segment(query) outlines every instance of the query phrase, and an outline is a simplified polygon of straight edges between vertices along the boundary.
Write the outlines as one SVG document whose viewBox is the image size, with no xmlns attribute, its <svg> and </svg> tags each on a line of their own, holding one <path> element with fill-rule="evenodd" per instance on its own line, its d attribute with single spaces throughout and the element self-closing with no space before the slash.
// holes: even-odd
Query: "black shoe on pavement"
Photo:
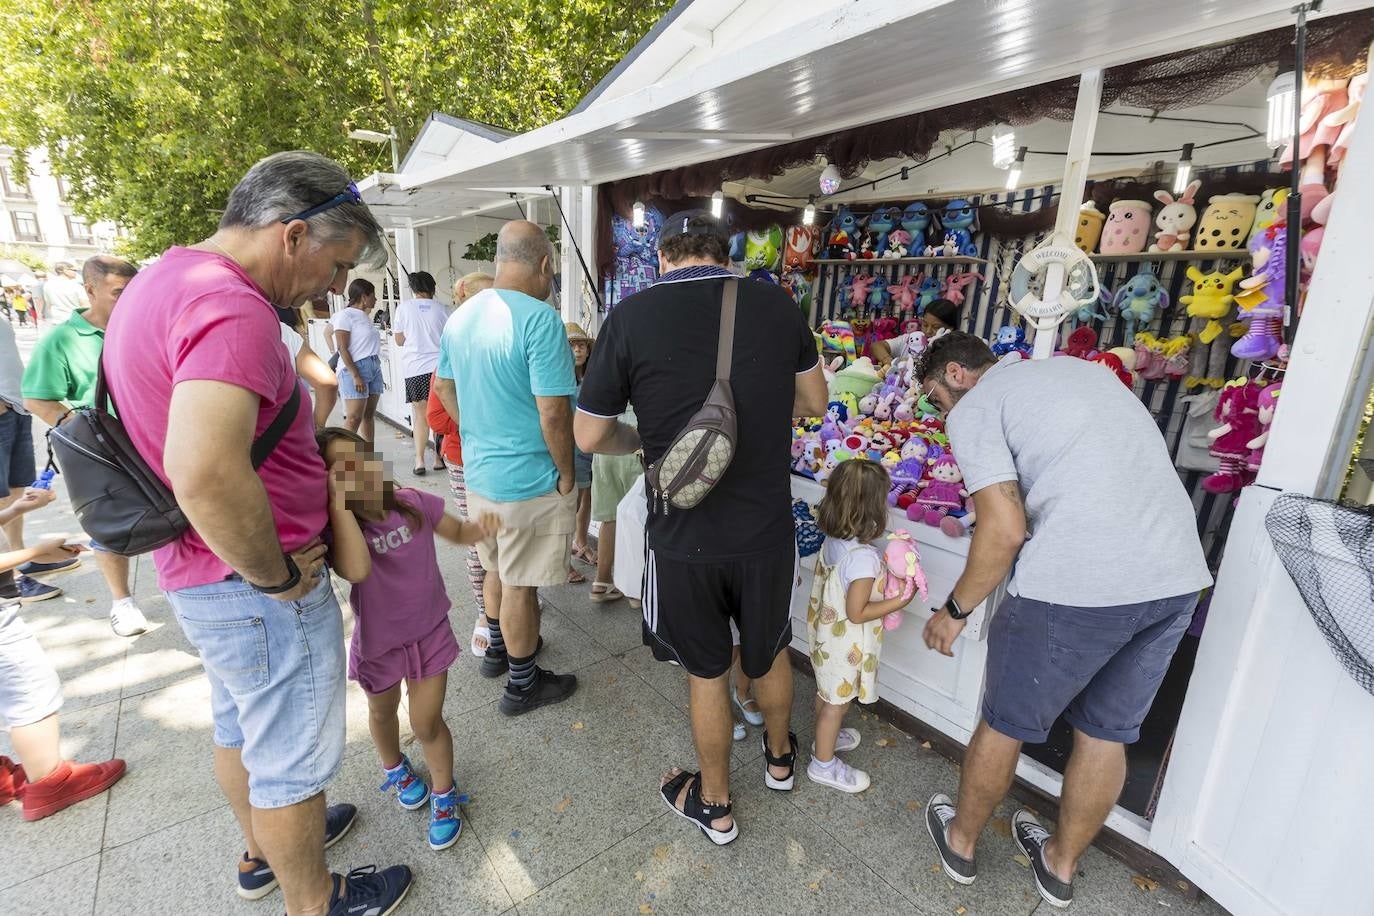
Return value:
<svg viewBox="0 0 1374 916">
<path fill-rule="evenodd" d="M 40 563 L 31 561 L 18 567 L 16 571 L 19 575 L 33 576 L 54 575 L 74 570 L 80 567 L 82 562 L 80 557 L 72 557 L 68 559 L 52 563 Z"/>
<path fill-rule="evenodd" d="M 482 676 L 490 679 L 500 677 L 508 673 L 509 669 L 509 657 L 506 651 L 495 652 L 489 648 L 481 659 L 480 672 Z M 543 636 L 539 636 L 535 654 L 537 656 L 542 650 L 544 646 Z"/>
<path fill-rule="evenodd" d="M 62 589 L 29 577 L 20 575 L 17 580 L 17 586 L 21 603 L 26 605 L 59 597 L 64 593 Z"/>
<path fill-rule="evenodd" d="M 407 866 L 397 865 L 378 871 L 375 866 L 367 866 L 350 871 L 347 876 L 333 875 L 334 887 L 327 912 L 328 916 L 387 916 L 396 910 L 408 892 L 413 882 L 412 872 Z"/>
<path fill-rule="evenodd" d="M 975 861 L 964 858 L 953 851 L 948 842 L 948 827 L 955 817 L 955 807 L 951 799 L 945 794 L 935 794 L 929 801 L 926 808 L 925 819 L 928 830 L 937 847 L 943 869 L 950 879 L 962 885 L 969 885 L 975 882 L 977 875 Z"/>
<path fill-rule="evenodd" d="M 245 851 L 238 870 L 238 895 L 244 899 L 251 900 L 261 899 L 277 888 L 278 882 L 272 869 L 265 860 L 250 858 Z M 342 839 L 356 823 L 358 809 L 353 805 L 344 803 L 327 807 L 325 821 L 324 849 L 328 849 Z"/>
<path fill-rule="evenodd" d="M 522 690 L 509 683 L 499 703 L 500 710 L 504 715 L 513 717 L 546 705 L 558 703 L 567 699 L 576 691 L 577 679 L 573 674 L 559 675 L 536 666 L 534 681 L 526 688 Z"/>
<path fill-rule="evenodd" d="M 1017 811 L 1012 820 L 1013 834 L 1018 846 L 1030 862 L 1038 890 L 1043 899 L 1056 908 L 1066 908 L 1072 903 L 1073 893 L 1072 882 L 1063 882 L 1050 869 L 1044 858 L 1044 848 L 1051 835 L 1036 819 L 1030 811 L 1022 809 Z"/>
<path fill-rule="evenodd" d="M 342 803 L 330 806 L 326 809 L 324 847 L 328 849 L 338 842 L 349 832 L 356 822 L 358 810 L 353 804 Z"/>
</svg>

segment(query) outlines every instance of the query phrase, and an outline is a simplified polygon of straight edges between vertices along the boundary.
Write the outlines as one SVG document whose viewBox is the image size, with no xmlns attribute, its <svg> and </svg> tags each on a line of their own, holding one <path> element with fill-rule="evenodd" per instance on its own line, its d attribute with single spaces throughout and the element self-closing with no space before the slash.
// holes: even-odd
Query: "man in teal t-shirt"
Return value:
<svg viewBox="0 0 1374 916">
<path fill-rule="evenodd" d="M 577 687 L 574 675 L 557 675 L 534 666 L 539 639 L 536 589 L 566 583 L 577 499 L 574 473 L 571 398 L 576 390 L 572 356 L 560 315 L 545 301 L 552 291 L 553 249 L 542 229 L 528 221 L 508 222 L 498 235 L 495 286 L 470 298 L 448 319 L 441 339 L 436 388 L 440 401 L 457 421 L 462 442 L 470 518 L 494 512 L 502 521 L 500 533 L 477 546 L 486 577 L 483 593 L 491 637 L 482 665 L 483 676 L 511 675 L 499 708 L 510 716 L 566 699 Z"/>
</svg>

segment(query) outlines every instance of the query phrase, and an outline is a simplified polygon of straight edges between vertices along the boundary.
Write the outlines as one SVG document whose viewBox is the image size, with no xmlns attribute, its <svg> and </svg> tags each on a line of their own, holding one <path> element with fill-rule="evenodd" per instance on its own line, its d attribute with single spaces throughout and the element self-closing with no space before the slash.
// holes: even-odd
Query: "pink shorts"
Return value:
<svg viewBox="0 0 1374 916">
<path fill-rule="evenodd" d="M 394 648 L 376 657 L 364 659 L 360 657 L 356 637 L 351 644 L 349 657 L 349 677 L 358 682 L 367 693 L 374 695 L 383 693 L 405 680 L 420 680 L 445 672 L 460 654 L 459 644 L 446 618 L 428 634 L 416 641 Z"/>
</svg>

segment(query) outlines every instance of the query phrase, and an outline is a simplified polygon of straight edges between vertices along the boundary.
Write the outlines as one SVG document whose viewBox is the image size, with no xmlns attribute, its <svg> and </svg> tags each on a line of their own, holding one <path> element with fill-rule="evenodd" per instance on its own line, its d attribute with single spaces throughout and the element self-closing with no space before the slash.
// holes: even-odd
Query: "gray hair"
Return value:
<svg viewBox="0 0 1374 916">
<path fill-rule="evenodd" d="M 504 263 L 516 263 L 536 272 L 539 268 L 541 260 L 547 257 L 552 265 L 554 255 L 553 246 L 545 233 L 534 224 L 522 220 L 507 224 L 498 235 L 495 257 L 495 263 L 499 266 Z"/>
<path fill-rule="evenodd" d="M 219 225 L 221 229 L 267 227 L 326 202 L 349 187 L 352 180 L 346 171 L 334 161 L 314 152 L 297 150 L 273 154 L 257 162 L 233 189 Z M 364 246 L 359 258 L 360 265 L 376 267 L 384 263 L 386 251 L 382 228 L 365 204 L 348 201 L 310 217 L 307 222 L 319 241 L 324 243 L 350 240 L 356 232 L 363 234 Z"/>
<path fill-rule="evenodd" d="M 137 273 L 137 268 L 131 263 L 122 259 L 106 255 L 98 255 L 87 259 L 82 265 L 82 280 L 85 285 L 93 286 L 100 280 L 109 275 L 114 275 L 128 279 L 133 278 Z"/>
</svg>

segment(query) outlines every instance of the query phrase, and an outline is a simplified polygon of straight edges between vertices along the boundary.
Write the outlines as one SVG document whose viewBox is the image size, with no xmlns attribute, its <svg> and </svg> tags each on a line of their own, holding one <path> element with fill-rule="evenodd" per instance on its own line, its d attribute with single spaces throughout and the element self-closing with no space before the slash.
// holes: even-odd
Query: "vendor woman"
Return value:
<svg viewBox="0 0 1374 916">
<path fill-rule="evenodd" d="M 958 328 L 959 317 L 959 309 L 954 303 L 946 299 L 935 299 L 928 304 L 920 320 L 921 329 L 928 341 Z M 870 349 L 870 355 L 874 362 L 881 365 L 887 365 L 907 355 L 908 345 L 912 334 L 904 334 L 888 340 L 874 342 Z"/>
</svg>

